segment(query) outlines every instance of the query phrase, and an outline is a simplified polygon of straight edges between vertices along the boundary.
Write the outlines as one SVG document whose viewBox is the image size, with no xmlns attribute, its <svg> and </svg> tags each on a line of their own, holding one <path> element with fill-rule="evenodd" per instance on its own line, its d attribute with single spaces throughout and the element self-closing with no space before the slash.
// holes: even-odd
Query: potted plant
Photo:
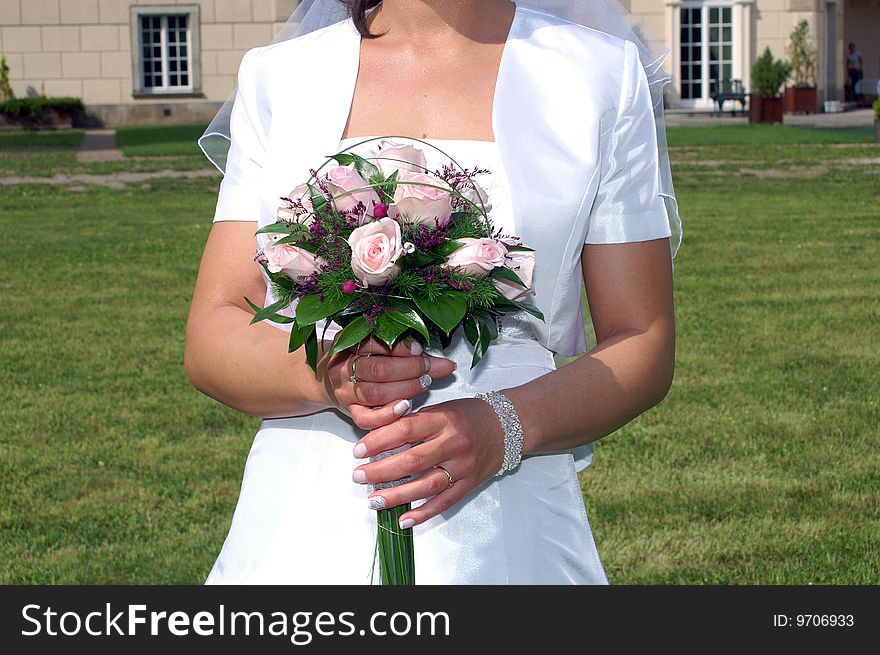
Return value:
<svg viewBox="0 0 880 655">
<path fill-rule="evenodd" d="M 809 23 L 805 20 L 801 20 L 795 27 L 790 37 L 790 43 L 787 49 L 792 85 L 786 84 L 784 95 L 784 111 L 791 113 L 815 113 L 817 109 L 817 90 L 815 76 L 817 61 L 817 56 L 810 33 Z"/>
<path fill-rule="evenodd" d="M 880 96 L 874 100 L 872 107 L 874 114 L 874 133 L 875 143 L 880 143 Z"/>
<path fill-rule="evenodd" d="M 782 123 L 783 117 L 783 99 L 779 94 L 780 89 L 791 72 L 790 64 L 782 60 L 774 59 L 769 47 L 766 47 L 764 52 L 754 63 L 751 70 L 751 83 L 752 91 L 749 95 L 749 123 L 775 122 Z"/>
</svg>

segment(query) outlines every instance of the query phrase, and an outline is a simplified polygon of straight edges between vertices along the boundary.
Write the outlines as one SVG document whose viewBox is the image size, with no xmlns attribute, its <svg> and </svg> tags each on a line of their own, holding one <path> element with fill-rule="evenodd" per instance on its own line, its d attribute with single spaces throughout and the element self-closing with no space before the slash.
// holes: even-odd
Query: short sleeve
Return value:
<svg viewBox="0 0 880 655">
<path fill-rule="evenodd" d="M 213 221 L 237 220 L 258 221 L 260 217 L 261 201 L 261 175 L 266 147 L 266 135 L 259 119 L 257 96 L 257 83 L 253 61 L 254 50 L 249 50 L 243 57 L 239 68 L 238 83 L 230 116 L 230 144 L 223 179 L 221 183 Z"/>
<path fill-rule="evenodd" d="M 613 127 L 600 137 L 600 171 L 598 191 L 591 209 L 585 243 L 594 244 L 640 241 L 671 236 L 671 229 L 664 201 L 660 193 L 659 160 L 656 127 L 652 100 L 646 73 L 639 58 L 637 46 L 633 42 L 625 40 L 621 93 Z"/>
</svg>

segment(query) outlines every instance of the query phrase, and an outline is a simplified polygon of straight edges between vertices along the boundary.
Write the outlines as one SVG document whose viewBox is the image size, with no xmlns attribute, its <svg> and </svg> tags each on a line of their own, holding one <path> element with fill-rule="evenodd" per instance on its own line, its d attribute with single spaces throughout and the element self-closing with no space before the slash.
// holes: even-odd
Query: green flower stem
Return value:
<svg viewBox="0 0 880 655">
<path fill-rule="evenodd" d="M 412 529 L 401 530 L 399 526 L 400 517 L 412 508 L 410 504 L 407 504 L 377 511 L 378 531 L 378 548 L 381 578 L 383 585 L 392 586 L 407 586 L 415 584 L 415 572 L 414 553 Z"/>
</svg>

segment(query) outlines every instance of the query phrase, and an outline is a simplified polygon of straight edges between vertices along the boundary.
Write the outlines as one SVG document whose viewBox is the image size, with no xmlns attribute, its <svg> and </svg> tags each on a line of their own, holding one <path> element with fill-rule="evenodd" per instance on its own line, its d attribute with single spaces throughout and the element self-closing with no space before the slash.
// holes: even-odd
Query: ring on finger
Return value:
<svg viewBox="0 0 880 655">
<path fill-rule="evenodd" d="M 356 371 L 356 367 L 357 361 L 361 358 L 368 358 L 372 353 L 361 355 L 356 353 L 352 358 L 352 372 L 349 378 L 353 385 L 361 381 L 357 376 Z"/>
<path fill-rule="evenodd" d="M 447 489 L 451 488 L 455 485 L 455 480 L 452 474 L 444 467 L 440 465 L 434 465 L 433 468 L 438 469 L 445 473 L 447 477 Z"/>
</svg>

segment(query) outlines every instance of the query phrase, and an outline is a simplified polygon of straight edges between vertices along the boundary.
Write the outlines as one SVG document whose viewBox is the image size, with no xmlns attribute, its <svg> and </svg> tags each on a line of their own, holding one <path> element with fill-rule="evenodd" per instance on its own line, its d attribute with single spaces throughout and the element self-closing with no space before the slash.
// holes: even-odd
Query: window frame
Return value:
<svg viewBox="0 0 880 655">
<path fill-rule="evenodd" d="M 199 97 L 203 95 L 201 90 L 200 37 L 200 6 L 195 4 L 183 5 L 166 4 L 168 5 L 130 5 L 131 50 L 132 62 L 132 95 L 136 98 L 188 97 Z M 141 17 L 163 16 L 162 41 L 163 62 L 167 62 L 167 17 L 171 15 L 187 15 L 187 36 L 189 85 L 174 87 L 145 87 L 143 71 L 143 48 L 141 24 Z M 169 72 L 167 66 L 163 66 L 163 81 L 167 80 Z"/>
<path fill-rule="evenodd" d="M 731 79 L 735 77 L 736 62 L 739 55 L 740 39 L 740 27 L 736 10 L 736 0 L 683 0 L 679 6 L 679 33 L 676 37 L 676 46 L 678 50 L 678 68 L 677 72 L 680 100 L 679 106 L 689 108 L 710 107 L 714 104 L 710 97 L 711 91 L 710 68 L 712 64 L 710 54 L 710 38 L 709 34 L 711 9 L 730 9 L 731 40 L 722 44 L 731 46 L 731 56 L 729 60 L 723 58 L 723 46 L 721 46 L 721 56 L 718 63 L 719 68 L 719 77 L 723 79 L 723 65 L 730 65 Z M 701 34 L 699 63 L 701 95 L 683 98 L 684 82 L 681 70 L 684 64 L 681 51 L 683 47 L 680 33 L 682 28 L 683 9 L 697 9 L 700 13 L 700 26 Z M 746 87 L 749 81 L 743 80 Z M 691 64 L 698 63 L 687 60 Z"/>
</svg>

